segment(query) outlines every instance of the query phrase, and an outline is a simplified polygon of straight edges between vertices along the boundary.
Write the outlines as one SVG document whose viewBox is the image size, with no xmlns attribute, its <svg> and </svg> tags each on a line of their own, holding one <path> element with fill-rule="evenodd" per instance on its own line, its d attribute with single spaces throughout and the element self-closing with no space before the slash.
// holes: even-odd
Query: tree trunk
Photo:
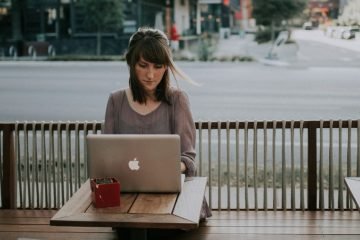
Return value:
<svg viewBox="0 0 360 240">
<path fill-rule="evenodd" d="M 13 0 L 11 1 L 12 7 L 12 14 L 11 12 L 12 18 L 12 37 L 14 41 L 24 40 L 23 39 L 21 21 L 22 8 L 22 4 L 20 0 Z"/>
<path fill-rule="evenodd" d="M 56 18 L 55 27 L 56 35 L 56 39 L 60 39 L 60 20 L 61 22 L 60 15 L 60 10 L 61 4 L 60 0 L 57 0 L 56 5 Z"/>
<path fill-rule="evenodd" d="M 273 43 L 275 40 L 275 22 L 273 18 L 271 21 L 270 32 L 271 30 L 271 42 Z"/>
</svg>

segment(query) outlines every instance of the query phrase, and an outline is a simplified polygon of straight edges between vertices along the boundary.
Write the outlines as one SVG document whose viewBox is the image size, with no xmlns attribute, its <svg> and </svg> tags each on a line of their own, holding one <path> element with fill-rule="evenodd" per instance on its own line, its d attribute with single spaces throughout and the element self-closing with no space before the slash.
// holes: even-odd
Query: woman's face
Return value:
<svg viewBox="0 0 360 240">
<path fill-rule="evenodd" d="M 154 93 L 159 83 L 160 83 L 167 68 L 165 65 L 152 63 L 145 60 L 144 60 L 141 56 L 139 60 L 135 65 L 135 70 L 136 76 L 139 82 L 143 87 L 144 90 L 149 93 Z"/>
</svg>

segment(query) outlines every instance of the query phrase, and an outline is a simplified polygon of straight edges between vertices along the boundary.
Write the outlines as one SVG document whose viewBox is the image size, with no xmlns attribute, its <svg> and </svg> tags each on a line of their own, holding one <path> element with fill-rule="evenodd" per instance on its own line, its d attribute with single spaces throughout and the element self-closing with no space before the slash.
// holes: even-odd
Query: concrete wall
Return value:
<svg viewBox="0 0 360 240">
<path fill-rule="evenodd" d="M 189 11 L 190 13 L 189 5 L 189 1 L 192 1 L 190 0 L 174 0 L 174 19 L 176 23 L 178 30 L 178 31 L 182 36 L 184 32 L 190 28 L 190 20 Z"/>
</svg>

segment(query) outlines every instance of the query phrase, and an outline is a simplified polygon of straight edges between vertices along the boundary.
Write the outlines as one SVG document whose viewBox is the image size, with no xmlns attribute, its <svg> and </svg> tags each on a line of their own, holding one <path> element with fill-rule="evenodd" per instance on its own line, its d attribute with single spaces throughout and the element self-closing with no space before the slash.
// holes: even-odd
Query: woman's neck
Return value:
<svg viewBox="0 0 360 240">
<path fill-rule="evenodd" d="M 145 95 L 146 99 L 146 102 L 149 101 L 157 102 L 158 101 L 156 96 L 155 91 L 151 92 L 147 92 Z"/>
<path fill-rule="evenodd" d="M 157 100 L 155 95 L 149 96 L 146 97 L 146 102 L 144 103 L 139 103 L 138 101 L 134 101 L 133 96 L 133 95 L 130 88 L 126 90 L 126 94 L 128 99 L 129 105 L 130 103 L 131 108 L 140 114 L 145 115 L 153 111 L 158 108 L 161 103 L 162 102 Z"/>
</svg>

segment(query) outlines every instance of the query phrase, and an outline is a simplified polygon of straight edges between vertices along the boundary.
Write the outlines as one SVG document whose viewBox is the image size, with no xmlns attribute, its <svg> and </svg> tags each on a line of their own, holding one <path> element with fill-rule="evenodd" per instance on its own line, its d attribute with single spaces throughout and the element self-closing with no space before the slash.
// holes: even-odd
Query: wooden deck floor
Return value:
<svg viewBox="0 0 360 240">
<path fill-rule="evenodd" d="M 239 239 L 264 240 L 281 240 L 285 239 L 298 240 L 317 239 L 326 240 L 343 239 L 356 240 L 360 239 L 360 213 L 357 211 L 334 212 L 328 211 L 322 212 L 280 211 L 274 212 L 270 211 L 266 212 L 260 211 L 242 211 L 238 212 L 232 211 L 226 211 L 218 212 L 214 211 L 213 216 L 206 222 L 201 224 L 198 229 L 188 232 L 179 231 L 163 233 L 149 232 L 150 239 L 164 239 L 211 240 L 215 239 L 232 240 Z M 0 239 L 5 240 L 66 239 L 84 239 L 89 240 L 93 239 L 102 240 L 119 239 L 114 231 L 110 228 L 65 227 L 49 226 L 49 219 L 55 214 L 56 210 L 0 210 Z"/>
</svg>

